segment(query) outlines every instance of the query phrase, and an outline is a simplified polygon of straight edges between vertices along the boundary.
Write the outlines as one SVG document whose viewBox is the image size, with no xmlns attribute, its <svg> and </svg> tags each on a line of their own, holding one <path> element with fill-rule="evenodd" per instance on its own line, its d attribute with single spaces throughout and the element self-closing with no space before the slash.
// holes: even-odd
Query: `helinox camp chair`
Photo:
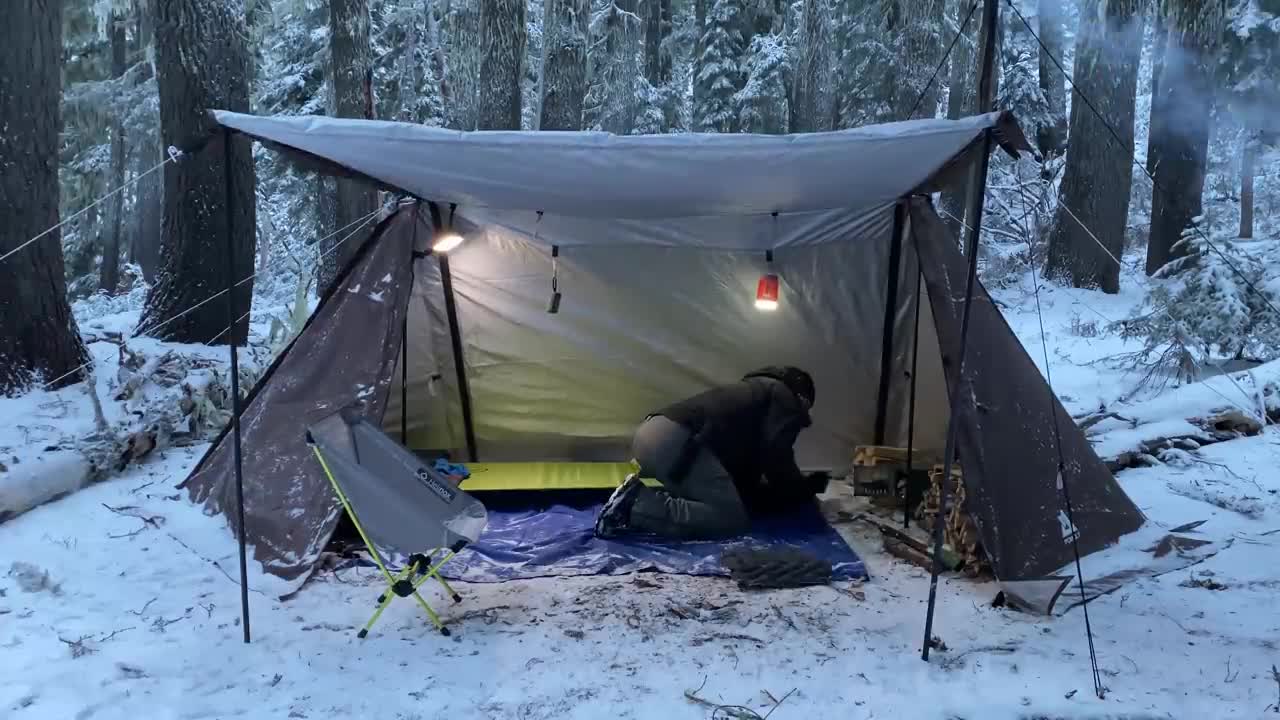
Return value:
<svg viewBox="0 0 1280 720">
<path fill-rule="evenodd" d="M 388 583 L 388 589 L 379 596 L 376 611 L 357 636 L 363 639 L 394 597 L 414 597 L 441 633 L 447 636 L 450 632 L 417 590 L 429 578 L 434 578 L 457 603 L 462 599 L 438 573 L 440 567 L 478 537 L 486 525 L 487 515 L 483 505 L 371 424 L 345 409 L 326 418 L 307 428 L 307 440 L 337 496 Z M 393 576 L 379 549 L 409 557 L 405 569 Z"/>
</svg>

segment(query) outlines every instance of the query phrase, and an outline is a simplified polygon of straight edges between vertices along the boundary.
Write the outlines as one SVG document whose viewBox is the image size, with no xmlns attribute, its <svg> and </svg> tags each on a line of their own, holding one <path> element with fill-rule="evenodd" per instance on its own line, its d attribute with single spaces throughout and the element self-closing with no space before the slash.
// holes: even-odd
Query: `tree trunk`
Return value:
<svg viewBox="0 0 1280 720">
<path fill-rule="evenodd" d="M 1067 139 L 1066 80 L 1054 59 L 1062 63 L 1065 48 L 1064 37 L 1064 23 L 1061 5 L 1062 0 L 1039 0 L 1038 7 L 1039 15 L 1038 19 L 1039 35 L 1044 48 L 1038 48 L 1038 65 L 1040 86 L 1047 102 L 1053 123 L 1041 128 L 1037 138 L 1037 145 L 1044 156 L 1060 154 L 1063 150 Z M 1014 20 L 1021 25 L 1021 20 Z"/>
<path fill-rule="evenodd" d="M 964 36 L 957 41 L 952 51 L 950 60 L 947 117 L 952 120 L 975 114 L 977 109 L 977 78 L 978 74 L 976 44 L 981 24 L 981 8 L 975 10 L 964 29 Z M 964 220 L 967 210 L 966 202 L 967 184 L 956 184 L 942 191 L 940 202 L 943 221 L 957 238 L 964 237 Z M 970 0 L 959 0 L 955 5 L 953 21 L 957 30 L 969 13 Z"/>
<path fill-rule="evenodd" d="M 130 240 L 130 260 L 137 264 L 148 282 L 154 282 L 159 269 L 162 208 L 163 172 L 156 170 L 141 178 L 137 185 L 137 200 L 134 212 L 137 217 L 136 233 Z M 135 55 L 144 63 L 139 73 L 139 84 L 144 84 L 154 77 L 153 14 L 143 3 L 147 0 L 136 0 L 134 10 L 137 20 L 135 43 Z M 143 173 L 157 166 L 164 159 L 158 136 L 159 115 L 153 118 L 155 123 L 141 134 L 138 156 L 138 172 Z M 148 54 L 146 60 L 141 60 L 144 53 Z"/>
<path fill-rule="evenodd" d="M 119 267 L 121 240 L 124 211 L 125 192 L 117 192 L 110 201 L 108 225 L 106 229 L 99 288 L 110 294 L 116 294 L 119 284 Z M 123 76 L 126 69 L 127 49 L 125 19 L 121 14 L 112 13 L 109 20 L 109 40 L 111 52 L 111 77 L 118 82 Z M 119 114 L 113 113 L 110 121 L 111 147 L 111 178 L 108 184 L 112 190 L 119 188 L 125 183 L 125 162 L 126 158 L 124 128 Z"/>
<path fill-rule="evenodd" d="M 583 113 L 588 84 L 588 49 L 590 6 L 589 0 L 546 0 L 544 6 L 543 43 L 543 64 L 541 78 L 541 103 L 539 121 L 539 130 L 583 130 Z"/>
<path fill-rule="evenodd" d="M 370 14 L 367 0 L 329 0 L 332 101 L 331 115 L 344 118 L 372 118 L 372 53 L 370 43 Z M 317 288 L 320 293 L 324 292 L 347 264 L 368 236 L 373 224 L 367 223 L 361 228 L 361 219 L 369 215 L 376 207 L 376 190 L 363 180 L 337 178 L 332 185 L 334 190 L 330 205 L 334 218 L 321 247 L 322 258 Z"/>
<path fill-rule="evenodd" d="M 1046 275 L 1064 278 L 1076 287 L 1099 287 L 1107 293 L 1118 293 L 1120 268 L 1116 261 L 1122 254 L 1131 193 L 1136 87 L 1142 35 L 1144 0 L 1090 0 L 1081 13 L 1082 25 L 1077 45 L 1073 78 L 1080 90 L 1073 97 L 1070 116 L 1069 147 L 1060 192 L 1061 200 L 1050 236 Z M 1103 121 L 1080 98 L 1080 92 L 1088 96 L 1125 145 L 1118 146 Z"/>
<path fill-rule="evenodd" d="M 935 117 L 940 98 L 941 78 L 929 83 L 945 49 L 941 31 L 945 17 L 945 0 L 898 0 L 898 24 L 906 37 L 899 78 L 894 94 L 894 114 L 892 120 L 901 120 Z"/>
<path fill-rule="evenodd" d="M 1159 146 L 1157 139 L 1161 134 L 1159 125 L 1164 119 L 1164 114 L 1157 109 L 1162 99 L 1160 88 L 1160 81 L 1163 70 L 1168 43 L 1167 20 L 1161 3 L 1157 3 L 1153 14 L 1155 24 L 1152 56 L 1151 97 L 1148 130 L 1148 141 L 1145 166 L 1148 173 L 1154 174 L 1159 164 Z"/>
<path fill-rule="evenodd" d="M 1179 243 L 1183 231 L 1201 213 L 1215 88 L 1215 65 L 1224 29 L 1226 0 L 1180 0 L 1169 5 L 1169 42 L 1161 74 L 1159 111 L 1163 118 L 1151 136 L 1160 161 L 1153 172 L 1157 186 L 1152 197 L 1152 217 L 1146 263 L 1147 275 L 1154 274 L 1170 261 L 1187 253 Z"/>
<path fill-rule="evenodd" d="M 652 86 L 657 87 L 664 82 L 662 76 L 661 55 L 661 46 L 663 35 L 663 20 L 664 4 L 663 0 L 641 0 L 644 10 L 645 23 L 644 40 L 645 66 L 645 77 Z"/>
<path fill-rule="evenodd" d="M 454 130 L 476 130 L 479 96 L 479 76 L 482 50 L 480 18 L 481 14 L 480 0 L 453 0 L 448 11 L 447 54 L 447 83 L 452 95 L 452 101 L 446 105 L 447 125 Z"/>
<path fill-rule="evenodd" d="M 249 139 L 231 135 L 231 166 L 224 161 L 226 133 L 213 127 L 206 111 L 213 108 L 249 113 L 248 63 L 243 10 L 239 2 L 199 0 L 154 0 L 157 76 L 161 115 L 161 137 L 163 146 L 191 147 L 197 141 L 208 138 L 206 145 L 165 166 L 160 273 L 149 294 L 138 332 L 177 342 L 243 344 L 247 341 L 256 235 L 255 176 Z M 235 321 L 228 332 L 228 312 L 225 298 L 205 302 L 225 291 L 229 283 L 235 283 L 233 310 Z M 228 233 L 234 241 L 234 269 L 228 278 Z M 231 194 L 226 192 L 230 174 Z M 227 218 L 228 205 L 234 213 Z"/>
<path fill-rule="evenodd" d="M 822 107 L 822 83 L 828 63 L 827 51 L 829 38 L 825 14 L 830 10 L 822 0 L 804 0 L 800 32 L 800 56 L 798 66 L 793 76 L 791 130 L 798 133 L 823 131 L 830 128 L 831 113 Z"/>
<path fill-rule="evenodd" d="M 1242 150 L 1241 164 L 1240 219 L 1239 239 L 1253 239 L 1254 211 L 1254 178 L 1257 158 L 1259 151 L 1259 141 L 1248 132 Z"/>
<path fill-rule="evenodd" d="M 59 222 L 58 148 L 61 127 L 62 3 L 58 0 L 8 0 L 0 30 L 0 90 L 0 166 L 0 206 L 5 210 L 5 221 L 0 224 L 0 257 L 13 253 L 0 261 L 0 395 L 17 395 L 34 380 L 52 381 L 69 374 L 52 385 L 59 388 L 80 380 L 83 373 L 71 372 L 89 359 L 66 299 L 66 284 L 60 231 L 52 231 L 20 251 L 14 250 Z"/>
<path fill-rule="evenodd" d="M 522 0 L 480 0 L 480 28 L 481 52 L 477 117 L 477 130 L 517 130 L 521 129 L 522 109 L 521 79 L 526 40 L 526 3 Z"/>
</svg>

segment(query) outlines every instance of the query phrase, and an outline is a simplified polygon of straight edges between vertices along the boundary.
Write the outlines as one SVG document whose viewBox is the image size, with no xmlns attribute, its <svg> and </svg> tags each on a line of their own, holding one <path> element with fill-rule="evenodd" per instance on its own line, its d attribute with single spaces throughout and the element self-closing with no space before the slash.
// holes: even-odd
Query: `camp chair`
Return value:
<svg viewBox="0 0 1280 720">
<path fill-rule="evenodd" d="M 486 525 L 487 515 L 484 506 L 416 456 L 348 409 L 333 414 L 307 428 L 307 440 L 339 499 L 389 586 L 378 598 L 376 611 L 357 636 L 363 639 L 394 598 L 413 596 L 443 636 L 451 634 L 432 607 L 423 598 L 417 589 L 429 579 L 435 579 L 455 603 L 462 599 L 439 574 L 439 568 L 478 537 Z M 404 570 L 393 576 L 378 548 L 409 557 Z"/>
</svg>

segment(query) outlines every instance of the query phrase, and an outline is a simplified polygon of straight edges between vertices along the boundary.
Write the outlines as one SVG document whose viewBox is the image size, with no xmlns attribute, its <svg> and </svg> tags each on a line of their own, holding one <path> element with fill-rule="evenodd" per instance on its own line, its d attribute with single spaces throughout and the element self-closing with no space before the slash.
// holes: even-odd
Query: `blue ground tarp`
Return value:
<svg viewBox="0 0 1280 720">
<path fill-rule="evenodd" d="M 748 535 L 725 541 L 675 542 L 652 537 L 605 540 L 594 537 L 593 525 L 601 503 L 593 498 L 590 502 L 551 499 L 552 493 L 541 493 L 532 507 L 527 496 L 515 501 L 493 502 L 490 497 L 481 498 L 488 507 L 488 526 L 481 538 L 444 566 L 442 576 L 469 582 L 497 582 L 538 577 L 615 574 L 649 571 L 690 575 L 730 575 L 720 558 L 726 550 L 742 547 L 792 546 L 806 551 L 832 563 L 834 581 L 867 577 L 864 563 L 822 516 L 815 503 L 782 516 L 758 520 Z"/>
</svg>

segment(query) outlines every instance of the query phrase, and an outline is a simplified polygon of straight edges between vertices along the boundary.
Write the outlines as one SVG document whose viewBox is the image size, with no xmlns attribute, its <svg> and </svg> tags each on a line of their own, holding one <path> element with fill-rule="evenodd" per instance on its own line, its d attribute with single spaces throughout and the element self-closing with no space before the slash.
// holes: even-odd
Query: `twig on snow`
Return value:
<svg viewBox="0 0 1280 720">
<path fill-rule="evenodd" d="M 942 660 L 941 665 L 944 669 L 952 669 L 961 665 L 961 661 L 967 656 L 972 654 L 981 653 L 1011 654 L 1017 651 L 1017 646 L 1013 645 L 998 645 L 996 646 L 990 646 L 974 648 L 963 652 L 951 657 L 947 657 Z"/>
<path fill-rule="evenodd" d="M 141 610 L 129 610 L 130 613 L 140 617 L 144 616 L 146 612 L 150 605 L 157 601 L 158 598 L 153 598 L 145 604 Z"/>
<path fill-rule="evenodd" d="M 1231 656 L 1228 656 L 1226 663 L 1226 672 L 1224 680 L 1224 683 L 1233 683 L 1238 677 L 1239 673 L 1239 669 L 1237 668 L 1234 674 L 1232 673 L 1231 660 Z"/>
<path fill-rule="evenodd" d="M 1278 691 L 1277 701 L 1273 706 L 1269 706 L 1269 708 L 1274 709 L 1275 714 L 1280 714 L 1280 669 L 1273 663 L 1271 670 L 1272 679 L 1277 683 L 1277 693 Z"/>
<path fill-rule="evenodd" d="M 799 629 L 795 622 L 784 614 L 782 609 L 775 605 L 772 608 L 776 615 L 788 625 L 792 630 L 799 631 Z"/>
<path fill-rule="evenodd" d="M 776 702 L 773 708 L 764 716 L 764 720 L 766 720 L 792 695 L 798 690 L 794 688 Z"/>
<path fill-rule="evenodd" d="M 723 718 L 730 720 L 765 720 L 758 713 L 744 706 L 720 704 L 703 698 L 699 694 L 705 686 L 707 681 L 707 676 L 704 676 L 702 683 L 696 690 L 685 690 L 684 695 L 688 701 L 707 707 L 712 708 L 712 720 Z"/>
</svg>

